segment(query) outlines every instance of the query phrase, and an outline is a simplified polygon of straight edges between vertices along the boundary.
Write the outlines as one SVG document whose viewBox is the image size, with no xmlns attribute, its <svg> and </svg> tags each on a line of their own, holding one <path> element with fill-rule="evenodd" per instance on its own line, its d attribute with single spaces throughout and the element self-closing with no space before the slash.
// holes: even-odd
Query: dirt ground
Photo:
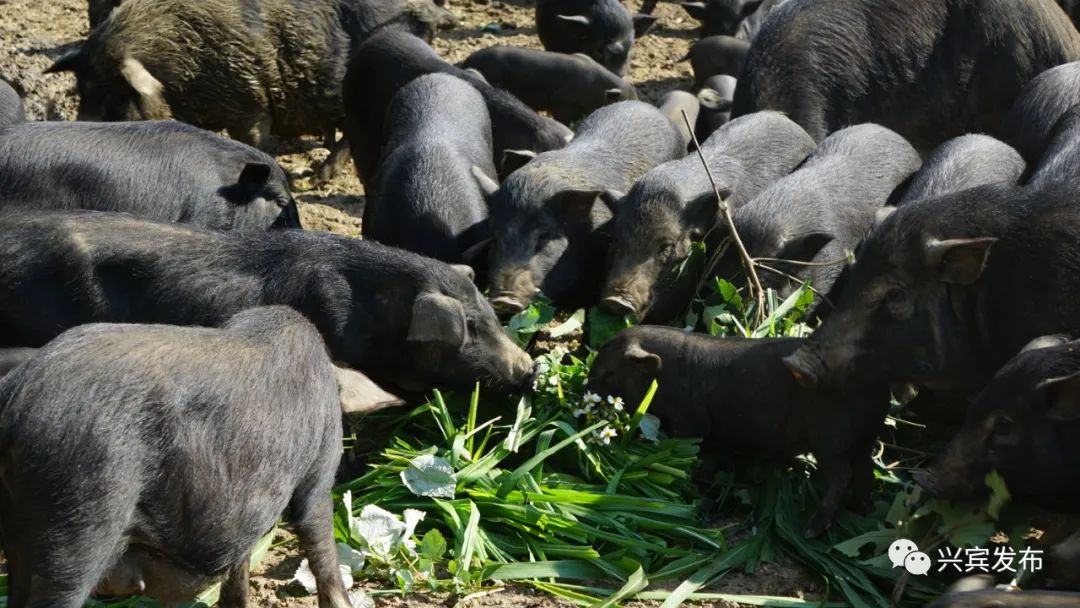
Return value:
<svg viewBox="0 0 1080 608">
<path fill-rule="evenodd" d="M 0 0 L 0 76 L 9 82 L 23 95 L 30 120 L 74 120 L 76 110 L 74 79 L 70 74 L 48 75 L 41 73 L 65 52 L 73 48 L 87 33 L 86 0 Z M 297 142 L 280 142 L 274 152 L 291 177 L 305 227 L 359 237 L 364 191 L 351 169 L 321 189 L 311 187 L 311 166 L 328 154 L 314 138 Z M 460 26 L 436 39 L 435 47 L 448 61 L 459 62 L 478 49 L 496 44 L 539 47 L 534 25 L 532 0 L 451 0 L 450 8 L 462 18 Z M 661 3 L 655 13 L 662 18 L 652 34 L 638 41 L 633 56 L 631 78 L 643 100 L 654 102 L 671 89 L 691 87 L 692 74 L 688 63 L 676 63 L 686 52 L 694 38 L 696 24 L 677 7 Z M 251 581 L 253 605 L 271 607 L 317 607 L 315 597 L 294 597 L 289 583 L 301 559 L 293 543 L 272 551 Z M 473 600 L 415 594 L 407 597 L 379 596 L 376 606 L 394 608 L 478 607 L 553 608 L 572 605 L 520 587 L 510 587 Z M 814 590 L 815 584 L 793 564 L 764 564 L 756 575 L 731 575 L 715 590 L 727 593 L 797 596 Z M 640 5 L 640 0 L 630 0 L 627 4 L 634 10 Z"/>
</svg>

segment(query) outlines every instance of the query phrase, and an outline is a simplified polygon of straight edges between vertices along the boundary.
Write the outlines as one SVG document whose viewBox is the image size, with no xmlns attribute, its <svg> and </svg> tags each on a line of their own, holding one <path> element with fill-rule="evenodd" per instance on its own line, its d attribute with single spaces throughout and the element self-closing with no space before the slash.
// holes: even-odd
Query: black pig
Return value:
<svg viewBox="0 0 1080 608">
<path fill-rule="evenodd" d="M 917 200 L 932 198 L 982 185 L 998 183 L 1016 185 L 1025 172 L 1025 162 L 1016 150 L 1001 141 L 985 135 L 971 134 L 949 140 L 934 150 L 911 180 L 904 193 L 897 201 L 897 205 Z"/>
<path fill-rule="evenodd" d="M 706 139 L 714 132 L 730 120 L 737 80 L 729 75 L 718 75 L 707 79 L 697 95 L 701 109 L 696 129 L 699 140 Z"/>
<path fill-rule="evenodd" d="M 821 505 L 805 529 L 807 537 L 818 536 L 828 528 L 849 487 L 857 507 L 868 507 L 873 480 L 871 450 L 889 406 L 888 388 L 851 388 L 844 392 L 814 391 L 800 388 L 786 372 L 780 359 L 802 345 L 802 339 L 773 339 L 757 340 L 713 337 L 660 326 L 642 326 L 623 331 L 602 347 L 590 371 L 589 389 L 601 395 L 616 395 L 631 403 L 639 403 L 654 378 L 660 386 L 648 410 L 660 418 L 663 429 L 672 437 L 702 438 L 702 454 L 706 462 L 738 454 L 784 461 L 810 450 L 816 456 L 826 489 Z"/>
<path fill-rule="evenodd" d="M 721 75 L 726 75 L 737 78 L 739 75 L 750 47 L 747 41 L 724 35 L 718 35 L 705 38 L 693 44 L 690 50 L 683 60 L 689 60 L 693 69 L 696 87 L 701 88 L 710 77 Z"/>
<path fill-rule="evenodd" d="M 154 219 L 194 224 L 215 229 L 262 230 L 272 226 L 300 228 L 299 212 L 288 186 L 288 178 L 272 157 L 249 146 L 185 124 L 171 121 L 151 121 L 118 124 L 57 122 L 27 123 L 7 128 L 0 137 L 0 209 L 34 208 L 43 209 L 91 209 L 127 212 Z"/>
<path fill-rule="evenodd" d="M 1070 108 L 1080 103 L 1080 62 L 1072 62 L 1049 69 L 1038 75 L 1027 84 L 1005 118 L 1000 131 L 1001 139 L 1016 148 L 1030 166 L 1034 167 L 1045 152 L 1059 120 Z"/>
<path fill-rule="evenodd" d="M 692 142 L 692 129 L 697 123 L 701 108 L 697 96 L 685 91 L 675 90 L 668 93 L 660 100 L 658 107 L 662 114 L 668 118 L 681 134 L 685 147 L 689 147 Z M 686 127 L 689 120 L 690 128 Z"/>
<path fill-rule="evenodd" d="M 851 380 L 909 382 L 937 390 L 977 391 L 1028 342 L 1038 336 L 1056 333 L 1080 334 L 1080 225 L 1080 204 L 1074 187 L 1040 189 L 990 185 L 900 206 L 872 230 L 861 245 L 844 289 L 834 301 L 837 308 L 801 349 L 786 360 L 795 376 L 808 385 L 841 385 Z"/>
<path fill-rule="evenodd" d="M 450 13 L 430 0 L 251 0 L 242 3 L 225 0 L 125 0 L 89 37 L 82 46 L 58 60 L 48 72 L 74 71 L 79 86 L 79 120 L 148 120 L 173 118 L 213 131 L 227 130 L 234 139 L 265 148 L 270 134 L 287 137 L 318 133 L 335 153 L 321 177 L 329 178 L 348 150 L 335 143 L 336 130 L 343 119 L 341 84 L 349 54 L 374 31 L 390 29 L 428 36 L 437 28 L 455 23 Z"/>
<path fill-rule="evenodd" d="M 501 165 L 506 150 L 527 150 L 538 152 L 561 148 L 574 134 L 561 123 L 541 116 L 512 95 L 488 84 L 479 76 L 445 62 L 430 45 L 416 37 L 398 31 L 387 31 L 372 35 L 350 59 L 344 85 L 345 115 L 344 134 L 351 143 L 352 154 L 358 174 L 368 193 L 375 193 L 374 175 L 380 158 L 385 132 L 385 115 L 391 99 L 401 87 L 422 75 L 437 72 L 450 74 L 469 82 L 481 92 L 487 104 L 492 124 L 495 163 Z M 447 108 L 447 116 L 452 116 L 453 109 Z"/>
<path fill-rule="evenodd" d="M 463 62 L 462 67 L 479 71 L 488 83 L 509 92 L 537 111 L 549 111 L 555 119 L 569 125 L 605 105 L 625 100 L 635 100 L 639 97 L 632 85 L 588 56 L 580 53 L 571 55 L 516 47 L 494 46 L 476 51 Z"/>
<path fill-rule="evenodd" d="M 484 195 L 470 172 L 476 167 L 492 180 L 497 175 L 492 160 L 491 125 L 483 97 L 474 87 L 451 75 L 436 73 L 417 78 L 400 90 L 391 101 L 386 121 L 387 127 L 385 154 L 376 177 L 378 194 L 367 198 L 363 221 L 364 237 L 451 263 L 462 263 L 469 248 L 489 238 L 487 227 L 487 210 Z M 454 120 L 446 120 L 451 108 Z"/>
<path fill-rule="evenodd" d="M 492 301 L 499 313 L 514 314 L 530 304 L 537 291 L 542 291 L 559 306 L 569 308 L 591 304 L 599 292 L 607 251 L 607 239 L 600 228 L 613 217 L 609 206 L 651 168 L 686 153 L 682 138 L 671 122 L 655 107 L 639 101 L 625 101 L 601 108 L 583 121 L 573 141 L 564 149 L 542 153 L 511 174 L 501 186 L 475 171 L 488 196 L 494 238 L 491 257 Z"/>
<path fill-rule="evenodd" d="M 723 240 L 716 228 L 721 217 L 716 195 L 697 154 L 693 153 L 678 160 L 661 165 L 650 171 L 635 184 L 626 197 L 617 203 L 613 233 L 612 260 L 601 305 L 616 314 L 631 314 L 650 322 L 669 322 L 689 303 L 699 278 L 693 271 L 678 275 L 675 266 L 689 254 L 692 242 L 704 240 L 710 253 Z M 814 151 L 814 142 L 799 126 L 779 113 L 762 112 L 729 122 L 702 144 L 702 150 L 719 189 L 736 208 L 747 203 L 773 182 L 789 174 Z"/>
<path fill-rule="evenodd" d="M 621 76 L 627 72 L 634 40 L 644 35 L 656 21 L 655 17 L 643 14 L 632 16 L 619 0 L 538 0 L 536 7 L 536 18 L 537 32 L 545 50 L 563 53 L 583 53 L 591 57 L 611 71 Z"/>
<path fill-rule="evenodd" d="M 773 184 L 735 212 L 735 226 L 750 256 L 765 259 L 758 273 L 764 287 L 774 289 L 784 298 L 806 281 L 820 294 L 827 295 L 846 266 L 842 261 L 853 252 L 893 194 L 920 167 L 921 159 L 913 147 L 899 135 L 878 125 L 863 124 L 841 130 L 825 139 L 798 170 Z M 720 276 L 733 277 L 741 272 L 741 263 L 732 247 L 720 265 Z M 787 264 L 786 259 L 812 265 Z"/>
<path fill-rule="evenodd" d="M 740 76 L 733 116 L 767 109 L 785 112 L 818 140 L 848 125 L 872 121 L 899 133 L 920 150 L 928 152 L 949 138 L 968 132 L 994 132 L 1028 81 L 1047 69 L 1080 58 L 1080 33 L 1050 0 L 790 0 L 773 10 L 754 42 Z"/>
<path fill-rule="evenodd" d="M 221 600 L 223 606 L 247 607 L 250 552 L 260 537 L 268 532 L 286 509 L 317 581 L 320 607 L 350 608 L 341 578 L 333 533 L 331 491 L 341 451 L 342 412 L 365 412 L 402 403 L 358 373 L 333 366 L 317 330 L 297 312 L 285 307 L 266 307 L 241 312 L 216 329 L 145 325 L 91 324 L 67 331 L 0 382 L 0 513 L 11 606 L 82 607 L 95 588 L 112 596 L 146 593 L 170 605 L 194 598 L 208 583 L 224 579 Z"/>
<path fill-rule="evenodd" d="M 1011 494 L 1018 499 L 1030 501 L 1050 509 L 1080 510 L 1080 473 L 1075 465 L 1080 455 L 1080 343 L 1063 336 L 1045 336 L 1037 339 L 1004 366 L 980 393 L 968 410 L 964 425 L 930 468 L 916 473 L 916 480 L 934 494 L 951 498 L 976 498 L 985 494 L 984 478 L 992 469 L 1002 473 Z"/>
<path fill-rule="evenodd" d="M 290 305 L 309 317 L 323 335 L 334 359 L 405 388 L 425 389 L 439 382 L 469 388 L 477 378 L 509 388 L 527 384 L 532 374 L 532 360 L 505 336 L 492 310 L 467 275 L 442 262 L 374 243 L 319 232 L 289 231 L 226 233 L 140 219 L 120 213 L 84 212 L 26 212 L 0 216 L 0 332 L 0 346 L 41 346 L 68 327 L 98 321 L 217 326 L 242 309 L 269 304 Z"/>
<path fill-rule="evenodd" d="M 1036 188 L 1058 184 L 1064 185 L 1080 183 L 1080 167 L 1077 163 L 1077 156 L 1080 152 L 1080 104 L 1077 104 L 1060 118 L 1049 140 L 1045 151 L 1034 167 L 1028 183 Z"/>
</svg>

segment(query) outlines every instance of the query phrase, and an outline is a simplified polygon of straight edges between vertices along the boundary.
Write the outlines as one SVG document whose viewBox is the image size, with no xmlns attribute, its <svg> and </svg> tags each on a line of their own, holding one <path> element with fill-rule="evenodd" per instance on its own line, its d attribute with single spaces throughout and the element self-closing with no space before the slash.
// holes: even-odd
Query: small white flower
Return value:
<svg viewBox="0 0 1080 608">
<path fill-rule="evenodd" d="M 598 403 L 602 402 L 602 397 L 598 394 L 594 393 L 590 391 L 586 391 L 583 398 L 585 402 Z"/>
<path fill-rule="evenodd" d="M 621 397 L 613 396 L 608 395 L 607 400 L 608 402 L 615 410 L 620 412 L 624 410 L 624 402 Z"/>
<path fill-rule="evenodd" d="M 582 409 L 583 413 L 587 414 L 592 412 L 594 407 L 592 403 L 587 402 L 583 405 Z"/>
<path fill-rule="evenodd" d="M 618 436 L 617 432 L 614 428 L 610 426 L 606 426 L 603 430 L 600 431 L 599 436 L 603 441 L 605 445 L 610 444 L 610 440 Z"/>
<path fill-rule="evenodd" d="M 589 381 L 587 377 L 583 382 L 583 386 L 588 386 Z"/>
<path fill-rule="evenodd" d="M 540 363 L 537 369 L 537 374 L 544 375 L 548 374 L 551 369 L 550 365 L 547 363 Z"/>
<path fill-rule="evenodd" d="M 547 383 L 552 386 L 556 386 L 558 383 L 558 377 L 555 375 L 553 375 L 548 378 Z"/>
<path fill-rule="evenodd" d="M 574 409 L 572 413 L 572 414 L 575 418 L 579 418 L 581 415 L 585 413 L 585 409 Z"/>
</svg>

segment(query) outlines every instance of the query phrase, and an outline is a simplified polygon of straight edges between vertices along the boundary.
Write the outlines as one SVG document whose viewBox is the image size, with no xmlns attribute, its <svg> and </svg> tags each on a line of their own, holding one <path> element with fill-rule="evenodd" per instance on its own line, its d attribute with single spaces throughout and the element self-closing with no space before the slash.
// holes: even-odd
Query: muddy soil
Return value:
<svg viewBox="0 0 1080 608">
<path fill-rule="evenodd" d="M 42 72 L 64 53 L 74 48 L 87 33 L 86 0 L 0 0 L 0 77 L 8 81 L 23 95 L 30 120 L 74 120 L 76 112 L 75 80 L 70 74 L 47 75 Z M 363 206 L 363 189 L 351 168 L 322 188 L 311 187 L 311 167 L 329 154 L 314 138 L 301 141 L 279 142 L 272 151 L 292 178 L 305 227 L 359 237 Z M 532 0 L 451 0 L 451 7 L 462 19 L 460 26 L 437 39 L 434 46 L 448 61 L 459 62 L 477 49 L 498 44 L 540 48 L 535 32 Z M 654 102 L 670 90 L 692 86 L 692 74 L 688 63 L 677 63 L 695 38 L 695 24 L 676 6 L 661 3 L 655 13 L 662 18 L 652 34 L 640 40 L 633 56 L 631 78 L 644 100 Z M 313 596 L 296 596 L 297 588 L 289 583 L 301 559 L 294 542 L 272 551 L 251 581 L 253 606 L 313 608 L 318 604 Z M 573 606 L 524 587 L 512 586 L 475 599 L 415 594 L 406 597 L 378 595 L 375 604 L 380 607 L 399 608 L 489 607 L 494 608 L 557 608 Z M 764 564 L 755 575 L 734 574 L 723 579 L 713 592 L 794 596 L 820 591 L 813 579 L 793 564 Z M 640 0 L 630 0 L 627 4 L 634 10 L 640 5 Z"/>
</svg>

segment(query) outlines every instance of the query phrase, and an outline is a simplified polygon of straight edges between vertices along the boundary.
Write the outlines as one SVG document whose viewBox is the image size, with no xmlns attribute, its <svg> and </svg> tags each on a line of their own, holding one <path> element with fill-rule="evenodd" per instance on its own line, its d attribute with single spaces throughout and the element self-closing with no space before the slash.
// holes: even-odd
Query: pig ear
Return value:
<svg viewBox="0 0 1080 608">
<path fill-rule="evenodd" d="M 624 193 L 610 189 L 606 189 L 600 193 L 599 198 L 612 213 L 614 215 L 616 212 L 618 202 L 625 197 Z"/>
<path fill-rule="evenodd" d="M 662 360 L 660 356 L 647 351 L 638 344 L 630 344 L 624 353 L 624 357 L 635 364 L 642 366 L 646 369 L 646 373 L 655 376 L 662 368 Z"/>
<path fill-rule="evenodd" d="M 54 73 L 58 73 L 70 71 L 78 71 L 82 64 L 81 46 L 80 47 L 67 51 L 48 68 L 43 72 L 47 74 Z"/>
<path fill-rule="evenodd" d="M 242 170 L 237 182 L 243 186 L 262 187 L 266 185 L 270 178 L 273 169 L 266 163 L 247 163 Z"/>
<path fill-rule="evenodd" d="M 491 197 L 499 190 L 499 184 L 480 168 L 474 165 L 471 169 L 472 175 L 485 197 Z"/>
<path fill-rule="evenodd" d="M 896 207 L 889 205 L 880 208 L 875 214 L 875 218 L 873 226 L 875 228 L 883 224 L 886 219 L 896 211 Z"/>
<path fill-rule="evenodd" d="M 381 388 L 364 375 L 354 370 L 344 368 L 333 365 L 335 379 L 338 385 L 342 412 L 348 414 L 365 414 L 386 408 L 404 405 L 405 401 Z"/>
<path fill-rule="evenodd" d="M 938 240 L 932 239 L 925 245 L 927 260 L 931 269 L 938 272 L 941 282 L 960 285 L 971 285 L 980 277 L 984 269 L 992 246 L 997 238 L 985 238 Z"/>
<path fill-rule="evenodd" d="M 429 292 L 418 295 L 412 307 L 412 317 L 407 338 L 411 342 L 438 343 L 458 348 L 463 347 L 467 339 L 467 319 L 462 304 L 456 300 L 440 293 Z"/>
<path fill-rule="evenodd" d="M 777 255 L 778 259 L 808 262 L 815 258 L 821 250 L 834 240 L 834 236 L 828 233 L 820 232 L 812 232 L 787 239 L 781 246 Z"/>
<path fill-rule="evenodd" d="M 502 159 L 502 169 L 504 174 L 509 174 L 519 169 L 537 157 L 537 153 L 530 150 L 505 150 Z"/>
<path fill-rule="evenodd" d="M 570 190 L 562 193 L 559 198 L 561 206 L 562 212 L 572 221 L 584 222 L 590 220 L 592 216 L 592 211 L 597 201 L 601 196 L 601 192 L 593 190 Z"/>
<path fill-rule="evenodd" d="M 654 26 L 658 20 L 658 17 L 644 14 L 637 14 L 633 16 L 633 27 L 634 25 L 635 38 L 639 38 L 645 36 Z"/>
<path fill-rule="evenodd" d="M 703 88 L 698 93 L 697 98 L 701 106 L 710 110 L 720 112 L 730 111 L 734 102 L 727 98 L 717 91 L 710 88 Z"/>
<path fill-rule="evenodd" d="M 144 118 L 148 119 L 168 117 L 167 106 L 161 94 L 163 90 L 163 84 L 152 75 L 139 60 L 128 56 L 124 61 L 121 70 L 122 75 L 139 96 L 138 107 Z"/>
<path fill-rule="evenodd" d="M 1067 376 L 1045 380 L 1038 385 L 1036 389 L 1045 393 L 1047 397 L 1048 408 L 1046 414 L 1051 419 L 1064 422 L 1074 422 L 1080 419 L 1080 372 Z"/>
<path fill-rule="evenodd" d="M 1072 340 L 1071 336 L 1064 334 L 1054 334 L 1039 337 L 1034 339 L 1025 346 L 1020 352 L 1023 353 L 1030 351 L 1056 347 L 1066 344 Z"/>
<path fill-rule="evenodd" d="M 471 281 L 475 281 L 476 276 L 474 270 L 471 266 L 464 264 L 451 264 L 451 266 L 454 270 L 467 277 Z"/>
<path fill-rule="evenodd" d="M 591 22 L 587 16 L 583 15 L 568 15 L 558 14 L 556 19 L 578 35 L 586 35 L 591 24 Z"/>
<path fill-rule="evenodd" d="M 692 18 L 699 21 L 703 21 L 705 17 L 705 2 L 680 2 L 680 4 L 688 14 Z"/>
<path fill-rule="evenodd" d="M 472 266 L 482 261 L 484 257 L 488 252 L 493 239 L 487 238 L 474 244 L 467 248 L 462 254 L 462 258 Z"/>
</svg>

